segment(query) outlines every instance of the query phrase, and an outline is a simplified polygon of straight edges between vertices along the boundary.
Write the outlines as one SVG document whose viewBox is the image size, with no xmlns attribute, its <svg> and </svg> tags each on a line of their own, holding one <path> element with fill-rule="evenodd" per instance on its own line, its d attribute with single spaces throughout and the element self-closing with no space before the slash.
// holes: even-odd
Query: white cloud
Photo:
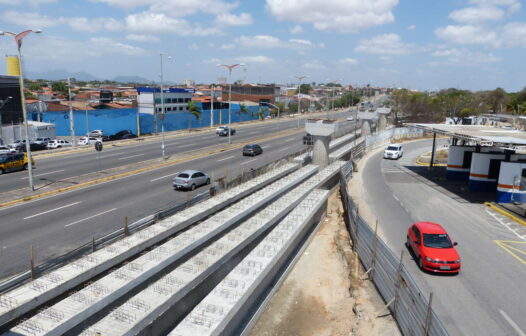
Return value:
<svg viewBox="0 0 526 336">
<path fill-rule="evenodd" d="M 358 63 L 359 62 L 355 59 L 351 58 L 343 58 L 345 59 L 340 59 L 339 62 L 346 65 L 354 65 Z"/>
<path fill-rule="evenodd" d="M 55 26 L 60 23 L 60 22 L 55 19 L 48 16 L 44 15 L 34 12 L 21 12 L 10 10 L 5 12 L 1 14 L 3 21 L 9 23 L 27 27 L 36 28 L 46 28 Z"/>
<path fill-rule="evenodd" d="M 222 44 L 220 47 L 221 50 L 230 50 L 235 48 L 235 44 Z"/>
<path fill-rule="evenodd" d="M 507 24 L 503 27 L 502 33 L 501 40 L 505 45 L 510 46 L 519 46 L 526 47 L 526 23 L 518 22 L 515 22 Z"/>
<path fill-rule="evenodd" d="M 251 63 L 262 63 L 264 64 L 273 63 L 276 61 L 275 60 L 269 57 L 265 56 L 244 56 L 236 58 L 237 61 L 250 64 Z"/>
<path fill-rule="evenodd" d="M 497 21 L 502 20 L 505 14 L 503 10 L 496 7 L 489 6 L 487 7 L 471 7 L 465 8 L 451 12 L 449 15 L 450 18 L 460 23 L 474 24 L 489 21 Z"/>
<path fill-rule="evenodd" d="M 409 30 L 415 30 L 416 29 L 416 25 L 411 25 L 406 28 Z"/>
<path fill-rule="evenodd" d="M 305 63 L 304 62 L 303 67 L 307 69 L 324 70 L 327 69 L 327 66 L 322 63 L 322 62 L 318 60 L 313 60 L 315 61 Z"/>
<path fill-rule="evenodd" d="M 203 60 L 202 63 L 209 64 L 220 64 L 221 62 L 221 60 L 217 58 L 213 58 L 211 59 Z"/>
<path fill-rule="evenodd" d="M 136 34 L 128 34 L 126 37 L 126 39 L 134 41 L 143 42 L 159 42 L 160 40 L 160 38 L 156 36 L 152 35 Z"/>
<path fill-rule="evenodd" d="M 242 26 L 249 25 L 253 24 L 253 20 L 251 15 L 247 13 L 242 13 L 239 15 L 237 15 L 229 13 L 224 13 L 219 15 L 218 15 L 215 20 L 216 24 L 223 26 Z"/>
<path fill-rule="evenodd" d="M 71 18 L 60 18 L 59 21 L 67 24 L 73 29 L 77 31 L 91 32 L 106 31 L 121 31 L 124 27 L 123 23 L 115 19 L 111 18 L 100 18 L 90 19 L 83 17 L 75 17 Z"/>
<path fill-rule="evenodd" d="M 123 55 L 133 56 L 146 55 L 151 54 L 147 50 L 127 44 L 122 43 L 114 40 L 110 38 L 99 37 L 89 39 L 88 44 L 91 48 L 102 50 L 106 53 L 125 54 Z"/>
<path fill-rule="evenodd" d="M 414 50 L 414 45 L 406 44 L 402 42 L 399 35 L 390 33 L 390 34 L 379 35 L 367 40 L 361 40 L 358 46 L 353 50 L 361 52 L 372 54 L 383 55 L 402 55 L 410 53 Z"/>
<path fill-rule="evenodd" d="M 281 48 L 299 50 L 306 50 L 311 49 L 317 47 L 314 43 L 308 40 L 300 39 L 289 39 L 288 41 L 284 41 L 276 37 L 267 35 L 257 35 L 255 36 L 242 36 L 236 39 L 235 38 L 235 43 L 244 48 L 253 48 L 272 49 Z M 323 47 L 321 44 L 319 47 Z"/>
<path fill-rule="evenodd" d="M 502 6 L 507 7 L 509 12 L 514 12 L 518 11 L 521 7 L 521 3 L 519 1 L 515 0 L 470 0 L 470 3 L 482 6 Z"/>
<path fill-rule="evenodd" d="M 432 62 L 431 65 L 447 65 L 470 66 L 474 66 L 486 63 L 493 63 L 502 60 L 490 53 L 473 52 L 466 49 L 461 49 L 453 48 L 451 49 L 446 49 L 438 50 L 432 53 L 432 56 L 445 58 L 447 60 L 444 62 Z"/>
<path fill-rule="evenodd" d="M 90 0 L 91 2 L 95 2 L 104 3 L 110 6 L 118 7 L 127 10 L 142 6 L 148 5 L 152 1 L 144 0 Z"/>
<path fill-rule="evenodd" d="M 398 4 L 398 0 L 323 0 L 325 1 L 313 0 L 294 1 L 288 0 L 266 0 L 267 10 L 279 20 L 286 21 L 310 23 L 318 30 L 332 30 L 342 32 L 355 32 L 365 28 L 389 23 L 394 21 L 394 16 L 391 10 Z"/>
<path fill-rule="evenodd" d="M 293 27 L 289 30 L 291 32 L 289 33 L 295 34 L 299 34 L 303 32 L 303 30 L 302 26 L 298 25 L 297 25 Z"/>
<path fill-rule="evenodd" d="M 187 20 L 173 18 L 169 17 L 164 14 L 159 14 L 144 12 L 127 16 L 125 20 L 127 29 L 134 32 L 147 33 L 153 34 L 154 33 L 175 33 L 179 35 L 186 36 L 191 35 L 204 36 L 221 34 L 218 29 L 213 27 L 209 28 L 202 28 L 201 26 L 194 24 L 190 24 Z"/>
<path fill-rule="evenodd" d="M 130 10 L 136 8 L 140 8 L 149 7 L 148 12 L 162 13 L 174 17 L 182 17 L 195 14 L 200 12 L 210 14 L 217 15 L 229 12 L 239 6 L 239 2 L 228 2 L 221 0 L 165 0 L 161 1 L 153 0 L 90 0 L 93 2 L 97 2 L 104 3 L 110 6 L 121 8 L 126 10 Z"/>
<path fill-rule="evenodd" d="M 489 46 L 498 46 L 499 43 L 497 35 L 495 32 L 485 30 L 481 27 L 472 25 L 447 25 L 449 26 L 437 28 L 434 33 L 440 38 L 448 42 L 455 44 L 477 44 Z"/>
</svg>

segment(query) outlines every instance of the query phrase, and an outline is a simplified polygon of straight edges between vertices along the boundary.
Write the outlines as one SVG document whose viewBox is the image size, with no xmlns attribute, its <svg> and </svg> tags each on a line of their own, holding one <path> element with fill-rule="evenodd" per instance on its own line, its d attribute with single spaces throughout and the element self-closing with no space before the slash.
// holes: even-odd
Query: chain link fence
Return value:
<svg viewBox="0 0 526 336">
<path fill-rule="evenodd" d="M 403 264 L 404 252 L 398 258 L 378 236 L 377 227 L 373 228 L 360 216 L 358 207 L 349 194 L 347 182 L 352 176 L 352 163 L 350 162 L 342 167 L 340 177 L 340 191 L 344 205 L 346 225 L 353 243 L 353 249 L 364 267 L 367 278 L 373 282 L 386 303 L 386 307 L 396 320 L 403 335 L 445 336 L 449 335 L 446 329 L 432 308 L 432 292 L 427 299 Z M 424 134 L 410 129 L 390 129 L 367 137 L 356 144 L 353 159 L 363 156 L 366 152 L 371 150 L 400 137 L 420 137 Z"/>
</svg>

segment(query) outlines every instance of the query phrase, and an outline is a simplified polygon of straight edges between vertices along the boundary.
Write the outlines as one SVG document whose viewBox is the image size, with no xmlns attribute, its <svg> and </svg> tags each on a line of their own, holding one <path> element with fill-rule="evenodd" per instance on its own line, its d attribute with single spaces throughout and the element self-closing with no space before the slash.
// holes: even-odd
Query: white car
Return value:
<svg viewBox="0 0 526 336">
<path fill-rule="evenodd" d="M 227 126 L 220 126 L 216 128 L 216 134 L 218 134 L 222 132 L 226 127 Z"/>
<path fill-rule="evenodd" d="M 47 145 L 47 143 L 52 139 L 48 137 L 38 137 L 40 138 L 36 138 L 34 142 L 35 143 L 43 145 Z"/>
<path fill-rule="evenodd" d="M 96 142 L 100 142 L 100 140 L 94 137 L 81 137 L 80 139 L 79 137 L 78 145 L 92 145 L 96 143 Z"/>
<path fill-rule="evenodd" d="M 398 159 L 403 156 L 403 149 L 402 145 L 398 144 L 391 144 L 384 150 L 384 154 L 383 155 L 384 159 Z"/>
<path fill-rule="evenodd" d="M 104 134 L 103 130 L 93 130 L 86 135 L 89 137 L 103 137 L 104 135 Z"/>
<path fill-rule="evenodd" d="M 10 154 L 17 153 L 17 150 L 14 149 L 6 146 L 0 146 L 0 154 Z"/>
<path fill-rule="evenodd" d="M 346 120 L 349 121 L 354 121 L 354 118 L 351 116 L 349 116 L 349 118 L 348 116 Z"/>
<path fill-rule="evenodd" d="M 65 140 L 59 139 L 53 139 L 55 140 L 50 140 L 47 145 L 48 150 L 49 149 L 52 149 L 64 147 L 69 147 L 73 145 L 69 142 Z"/>
</svg>

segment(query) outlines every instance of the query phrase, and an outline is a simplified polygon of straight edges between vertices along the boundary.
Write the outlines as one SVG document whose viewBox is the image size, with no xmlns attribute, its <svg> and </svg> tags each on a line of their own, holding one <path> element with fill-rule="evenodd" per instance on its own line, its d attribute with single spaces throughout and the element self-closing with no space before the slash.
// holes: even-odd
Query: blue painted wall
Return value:
<svg viewBox="0 0 526 336">
<path fill-rule="evenodd" d="M 129 109 L 112 109 L 88 110 L 88 117 L 86 120 L 86 110 L 80 110 L 74 111 L 75 135 L 84 135 L 90 130 L 101 129 L 107 134 L 113 134 L 119 131 L 128 129 L 137 135 L 137 117 L 138 115 L 136 107 Z M 170 131 L 188 129 L 189 121 L 192 128 L 206 127 L 210 125 L 210 110 L 202 110 L 201 118 L 198 120 L 188 112 L 168 113 L 165 117 L 165 130 Z M 70 136 L 70 130 L 69 111 L 60 111 L 56 112 L 45 112 L 41 113 L 41 121 L 56 124 L 56 136 Z M 247 106 L 249 112 L 246 114 L 239 114 L 239 104 L 232 104 L 232 122 L 255 120 L 260 106 Z M 154 123 L 153 116 L 149 114 L 140 114 L 140 122 L 141 134 L 152 133 L 154 129 L 153 125 Z M 228 124 L 228 109 L 222 109 L 222 124 Z M 214 125 L 219 125 L 220 110 L 214 108 Z M 31 113 L 30 118 L 36 121 L 38 117 L 36 113 Z M 160 133 L 161 127 L 161 120 L 158 120 L 158 130 Z M 267 109 L 264 116 L 268 115 Z"/>
</svg>

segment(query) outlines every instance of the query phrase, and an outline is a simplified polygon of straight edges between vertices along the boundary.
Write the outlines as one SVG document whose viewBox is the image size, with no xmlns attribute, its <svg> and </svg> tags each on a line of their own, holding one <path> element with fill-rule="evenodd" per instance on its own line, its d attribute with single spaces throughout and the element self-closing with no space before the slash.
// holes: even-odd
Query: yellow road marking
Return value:
<svg viewBox="0 0 526 336">
<path fill-rule="evenodd" d="M 494 240 L 495 243 L 516 259 L 525 265 L 526 265 L 526 251 L 522 250 L 510 245 L 511 243 L 514 244 L 524 244 L 524 245 L 526 249 L 526 242 L 522 241 L 512 241 L 498 240 Z M 514 251 L 524 255 L 524 257 L 515 253 Z"/>
<path fill-rule="evenodd" d="M 495 205 L 490 202 L 485 202 L 484 204 L 489 207 L 503 215 L 509 218 L 522 225 L 526 226 L 526 222 L 519 218 L 506 211 Z"/>
</svg>

